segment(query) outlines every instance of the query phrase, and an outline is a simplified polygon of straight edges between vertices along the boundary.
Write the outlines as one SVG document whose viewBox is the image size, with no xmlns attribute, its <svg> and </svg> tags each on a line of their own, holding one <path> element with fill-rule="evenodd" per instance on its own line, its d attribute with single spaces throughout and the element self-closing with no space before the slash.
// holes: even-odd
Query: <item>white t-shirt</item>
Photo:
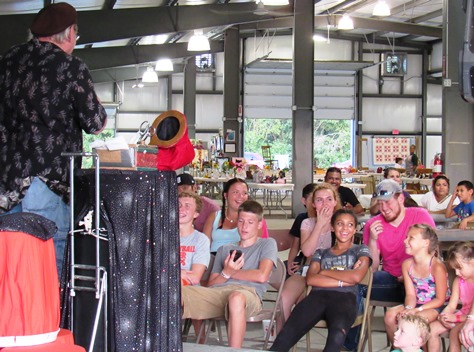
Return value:
<svg viewBox="0 0 474 352">
<path fill-rule="evenodd" d="M 182 270 L 191 270 L 192 264 L 200 264 L 205 265 L 206 269 L 208 267 L 210 259 L 210 242 L 208 237 L 204 234 L 196 230 L 188 236 L 180 237 L 180 265 Z"/>
<path fill-rule="evenodd" d="M 420 201 L 422 207 L 426 208 L 429 211 L 441 211 L 446 209 L 451 199 L 452 195 L 450 195 L 443 200 L 439 204 L 434 195 L 433 191 L 429 191 L 428 193 L 424 194 Z M 455 199 L 453 205 L 455 205 L 459 204 L 459 199 Z"/>
</svg>

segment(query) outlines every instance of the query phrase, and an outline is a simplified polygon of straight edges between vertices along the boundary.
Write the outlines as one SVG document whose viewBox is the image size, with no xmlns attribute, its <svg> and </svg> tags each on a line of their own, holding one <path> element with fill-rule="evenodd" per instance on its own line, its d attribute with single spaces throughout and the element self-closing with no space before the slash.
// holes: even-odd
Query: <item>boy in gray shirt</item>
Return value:
<svg viewBox="0 0 474 352">
<path fill-rule="evenodd" d="M 183 286 L 182 291 L 183 318 L 200 319 L 207 319 L 221 317 L 226 317 L 229 325 L 229 347 L 241 348 L 246 329 L 246 319 L 262 310 L 262 296 L 265 291 L 267 282 L 273 269 L 276 265 L 277 257 L 277 244 L 272 238 L 262 239 L 257 236 L 262 226 L 263 207 L 256 201 L 246 201 L 239 207 L 238 216 L 238 229 L 241 240 L 237 245 L 224 245 L 218 249 L 209 282 L 209 287 Z"/>
</svg>

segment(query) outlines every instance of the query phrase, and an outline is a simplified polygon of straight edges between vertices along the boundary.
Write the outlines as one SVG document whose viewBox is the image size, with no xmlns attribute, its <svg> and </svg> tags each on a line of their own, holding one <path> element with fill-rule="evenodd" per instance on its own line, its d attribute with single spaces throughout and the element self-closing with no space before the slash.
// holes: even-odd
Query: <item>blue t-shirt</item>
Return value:
<svg viewBox="0 0 474 352">
<path fill-rule="evenodd" d="M 472 202 L 466 204 L 462 202 L 455 207 L 453 211 L 457 214 L 458 220 L 459 221 L 461 221 L 466 218 L 474 214 L 474 201 L 470 201 Z"/>
</svg>

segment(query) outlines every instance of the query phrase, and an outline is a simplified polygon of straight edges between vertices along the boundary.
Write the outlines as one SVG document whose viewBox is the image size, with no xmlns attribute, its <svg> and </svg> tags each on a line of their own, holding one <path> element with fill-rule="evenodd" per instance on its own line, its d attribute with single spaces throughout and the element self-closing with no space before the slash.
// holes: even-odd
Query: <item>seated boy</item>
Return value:
<svg viewBox="0 0 474 352">
<path fill-rule="evenodd" d="M 429 338 L 430 332 L 429 324 L 420 315 L 404 315 L 399 318 L 398 329 L 395 333 L 394 338 L 394 345 L 397 349 L 391 352 L 423 352 L 422 347 L 425 345 Z"/>
<path fill-rule="evenodd" d="M 194 193 L 188 192 L 181 192 L 178 197 L 179 207 L 180 252 L 181 278 L 181 282 L 185 285 L 196 285 L 200 283 L 201 278 L 209 264 L 210 258 L 210 242 L 208 237 L 204 234 L 194 229 L 193 224 L 194 219 L 198 216 L 202 205 L 200 197 Z"/>
<path fill-rule="evenodd" d="M 221 317 L 226 317 L 228 324 L 229 346 L 237 348 L 241 348 L 246 330 L 246 321 L 248 317 L 257 314 L 262 308 L 261 300 L 266 288 L 266 284 L 277 261 L 277 246 L 275 240 L 270 238 L 264 239 L 258 237 L 259 230 L 262 226 L 263 207 L 257 202 L 253 201 L 246 201 L 239 206 L 237 222 L 239 234 L 242 240 L 237 244 L 224 245 L 218 249 L 209 281 L 209 287 L 191 286 L 182 286 L 183 318 L 206 319 Z M 242 253 L 239 258 L 238 251 Z"/>
</svg>

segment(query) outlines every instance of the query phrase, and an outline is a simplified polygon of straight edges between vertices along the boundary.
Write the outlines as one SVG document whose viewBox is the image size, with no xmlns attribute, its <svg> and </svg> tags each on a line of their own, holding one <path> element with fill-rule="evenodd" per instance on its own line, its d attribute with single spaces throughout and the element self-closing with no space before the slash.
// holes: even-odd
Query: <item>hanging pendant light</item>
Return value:
<svg viewBox="0 0 474 352">
<path fill-rule="evenodd" d="M 164 58 L 166 59 L 161 59 L 157 61 L 155 68 L 155 71 L 171 71 L 171 73 L 174 69 L 173 66 L 173 62 L 168 58 Z"/>
<path fill-rule="evenodd" d="M 145 83 L 154 83 L 158 82 L 158 76 L 156 72 L 154 71 L 153 67 L 149 66 L 148 66 L 146 71 L 144 73 L 142 78 L 142 82 Z"/>
<path fill-rule="evenodd" d="M 338 29 L 341 30 L 350 30 L 354 29 L 354 25 L 352 20 L 350 17 L 346 12 L 339 21 L 338 24 Z"/>
<path fill-rule="evenodd" d="M 210 50 L 210 46 L 208 38 L 203 35 L 203 31 L 201 30 L 194 30 L 194 35 L 189 39 L 187 50 L 190 51 L 208 51 Z"/>
<path fill-rule="evenodd" d="M 378 0 L 373 10 L 373 11 L 372 15 L 375 16 L 384 17 L 389 16 L 391 15 L 391 11 L 389 6 L 388 5 L 385 0 Z"/>
</svg>

